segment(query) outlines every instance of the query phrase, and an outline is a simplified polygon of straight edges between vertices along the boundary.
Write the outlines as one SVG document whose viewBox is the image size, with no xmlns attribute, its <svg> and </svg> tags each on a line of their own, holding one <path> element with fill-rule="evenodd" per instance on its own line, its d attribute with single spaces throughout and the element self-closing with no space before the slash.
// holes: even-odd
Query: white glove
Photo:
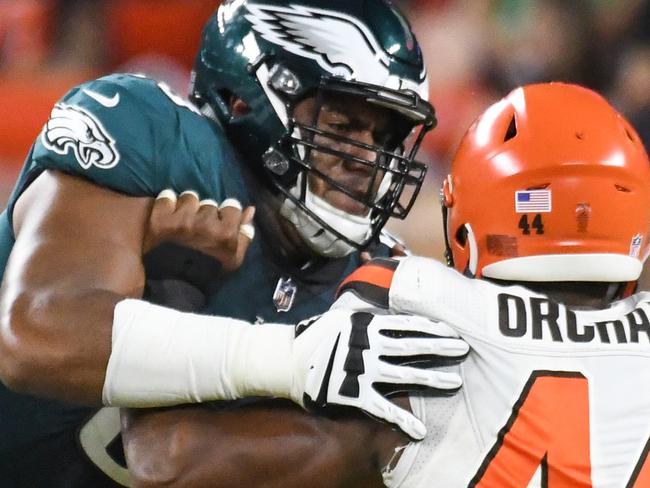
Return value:
<svg viewBox="0 0 650 488">
<path fill-rule="evenodd" d="M 358 408 L 373 416 L 396 425 L 413 439 L 422 439 L 426 433 L 425 425 L 409 412 L 391 402 L 387 397 L 398 392 L 423 391 L 446 395 L 454 394 L 461 386 L 461 377 L 454 373 L 425 369 L 431 366 L 462 361 L 470 349 L 449 326 L 416 316 L 398 315 L 383 316 L 370 313 L 337 309 L 296 325 L 296 336 L 293 346 L 293 380 L 290 397 L 303 406 L 345 405 Z"/>
</svg>

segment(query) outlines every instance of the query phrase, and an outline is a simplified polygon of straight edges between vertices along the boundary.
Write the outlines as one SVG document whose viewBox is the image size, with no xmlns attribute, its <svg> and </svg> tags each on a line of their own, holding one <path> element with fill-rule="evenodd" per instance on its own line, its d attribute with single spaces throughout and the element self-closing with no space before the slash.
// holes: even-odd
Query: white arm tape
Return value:
<svg viewBox="0 0 650 488">
<path fill-rule="evenodd" d="M 143 407 L 164 406 L 215 400 L 228 400 L 250 396 L 276 396 L 288 398 L 291 390 L 292 368 L 291 364 L 294 327 L 280 324 L 253 325 L 245 321 L 223 317 L 207 316 L 185 313 L 139 300 L 127 299 L 118 303 L 115 309 L 112 336 L 112 348 L 103 389 L 103 400 L 106 405 L 129 407 Z"/>
</svg>

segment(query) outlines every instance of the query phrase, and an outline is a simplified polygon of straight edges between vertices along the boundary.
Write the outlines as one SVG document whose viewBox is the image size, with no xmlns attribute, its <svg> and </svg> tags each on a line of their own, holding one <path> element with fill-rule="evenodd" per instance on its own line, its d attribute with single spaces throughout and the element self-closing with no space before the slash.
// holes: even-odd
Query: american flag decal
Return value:
<svg viewBox="0 0 650 488">
<path fill-rule="evenodd" d="M 544 213 L 551 212 L 551 190 L 526 190 L 524 191 L 515 191 L 515 209 L 516 213 Z"/>
</svg>

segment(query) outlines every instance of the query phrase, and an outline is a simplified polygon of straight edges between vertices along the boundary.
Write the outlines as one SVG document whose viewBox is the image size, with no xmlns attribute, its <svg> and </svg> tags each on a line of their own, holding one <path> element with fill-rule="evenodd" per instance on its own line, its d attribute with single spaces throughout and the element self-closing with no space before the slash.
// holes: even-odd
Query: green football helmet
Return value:
<svg viewBox="0 0 650 488">
<path fill-rule="evenodd" d="M 428 88 L 425 68 L 420 49 L 407 20 L 386 0 L 230 0 L 224 2 L 206 24 L 192 76 L 191 99 L 204 113 L 220 123 L 253 172 L 284 199 L 279 213 L 293 223 L 308 246 L 322 256 L 339 257 L 366 246 L 376 238 L 390 216 L 404 219 L 412 206 L 424 179 L 427 166 L 414 160 L 422 138 L 436 123 L 433 107 L 427 102 Z M 357 141 L 320 129 L 317 122 L 325 97 L 356 97 L 387 110 L 395 117 L 395 132 L 380 144 Z M 330 178 L 315 167 L 312 156 L 319 151 L 371 168 L 367 191 L 360 191 Z M 321 178 L 331 186 L 367 207 L 367 215 L 352 215 L 337 208 L 311 192 L 308 178 Z M 300 123 L 293 115 L 294 106 L 307 97 L 316 97 L 316 112 L 310 124 Z M 230 102 L 236 97 L 247 104 L 247 113 L 233 115 Z M 365 159 L 333 147 L 360 148 L 374 156 Z"/>
</svg>

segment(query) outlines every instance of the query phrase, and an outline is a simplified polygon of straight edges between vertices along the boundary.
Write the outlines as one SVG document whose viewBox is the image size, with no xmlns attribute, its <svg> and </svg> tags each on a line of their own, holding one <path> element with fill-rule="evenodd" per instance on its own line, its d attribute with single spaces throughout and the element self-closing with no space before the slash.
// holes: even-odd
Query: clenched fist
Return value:
<svg viewBox="0 0 650 488">
<path fill-rule="evenodd" d="M 145 253 L 164 242 L 170 242 L 194 249 L 217 259 L 226 271 L 236 270 L 243 261 L 246 252 L 254 236 L 254 228 L 252 224 L 255 208 L 251 206 L 243 210 L 238 200 L 228 198 L 219 204 L 212 199 L 200 200 L 197 192 L 187 191 L 177 196 L 175 192 L 169 189 L 161 192 L 154 202 L 149 219 L 144 246 Z"/>
</svg>

